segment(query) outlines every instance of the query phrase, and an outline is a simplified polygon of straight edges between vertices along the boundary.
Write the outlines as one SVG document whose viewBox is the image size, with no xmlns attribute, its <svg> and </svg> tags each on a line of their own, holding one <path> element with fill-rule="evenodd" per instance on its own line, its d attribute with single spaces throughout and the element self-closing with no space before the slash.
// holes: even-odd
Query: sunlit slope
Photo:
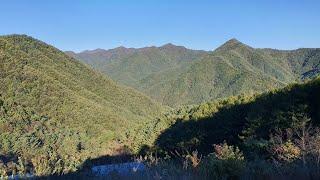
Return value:
<svg viewBox="0 0 320 180">
<path fill-rule="evenodd" d="M 79 139 L 77 141 L 87 147 L 93 147 L 85 150 L 98 152 L 102 149 L 107 150 L 107 145 L 125 135 L 123 130 L 137 126 L 142 123 L 157 115 L 162 111 L 162 107 L 144 95 L 130 88 L 119 85 L 100 73 L 95 72 L 89 67 L 66 55 L 57 49 L 40 41 L 24 35 L 0 36 L 0 93 L 3 99 L 9 103 L 14 102 L 38 115 L 47 117 L 49 120 L 46 124 L 47 128 L 59 130 L 62 128 L 66 134 L 70 131 L 76 134 Z M 71 146 L 74 142 L 67 148 L 76 149 L 76 146 Z M 2 131 L 1 135 L 11 132 L 9 131 Z M 58 142 L 57 146 L 62 145 Z"/>
</svg>

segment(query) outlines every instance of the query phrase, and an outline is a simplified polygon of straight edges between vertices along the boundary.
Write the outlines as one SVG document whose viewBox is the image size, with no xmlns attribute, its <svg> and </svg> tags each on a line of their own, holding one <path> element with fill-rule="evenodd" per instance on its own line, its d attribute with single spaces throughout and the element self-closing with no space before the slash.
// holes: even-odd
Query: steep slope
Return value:
<svg viewBox="0 0 320 180">
<path fill-rule="evenodd" d="M 122 133 L 129 128 L 133 128 L 156 116 L 162 111 L 162 107 L 142 94 L 130 88 L 121 86 L 99 73 L 86 66 L 55 48 L 40 41 L 24 35 L 0 36 L 0 89 L 1 101 L 0 105 L 3 111 L 0 115 L 0 153 L 16 153 L 36 155 L 40 152 L 44 153 L 53 151 L 63 155 L 79 153 L 84 156 L 92 156 L 110 151 L 116 142 L 121 146 L 121 138 L 126 135 Z M 19 123 L 36 124 L 38 120 L 41 125 L 40 129 L 27 128 L 19 125 Z M 15 127 L 22 127 L 27 129 L 19 132 Z M 38 142 L 38 146 L 33 146 L 32 142 Z M 51 134 L 50 138 L 42 134 Z M 14 111 L 17 107 L 22 111 Z M 43 133 L 49 131 L 51 133 Z"/>
<path fill-rule="evenodd" d="M 279 62 L 283 62 L 281 63 L 286 65 L 284 66 L 290 70 L 297 78 L 302 79 L 311 78 L 315 77 L 319 74 L 320 64 L 320 49 L 318 48 L 312 48 L 314 49 L 308 48 L 301 48 L 303 49 L 291 50 L 293 51 L 288 51 L 269 49 L 259 49 L 258 51 L 262 52 L 273 59 L 274 59 Z"/>
<path fill-rule="evenodd" d="M 277 59 L 272 56 L 267 56 L 263 53 L 262 53 L 251 47 L 242 43 L 235 39 L 231 39 L 224 44 L 218 48 L 213 52 L 214 55 L 222 58 L 227 63 L 236 68 L 257 73 L 262 73 L 283 82 L 291 82 L 295 80 L 291 70 L 286 61 L 282 59 Z"/>
<path fill-rule="evenodd" d="M 149 84 L 145 85 L 152 88 L 146 89 L 151 91 L 142 91 L 152 95 L 150 96 L 163 103 L 172 106 L 200 103 L 210 99 L 222 98 L 243 93 L 247 93 L 260 92 L 283 86 L 285 84 L 263 74 L 234 68 L 219 58 L 208 56 L 191 65 L 185 70 L 170 77 L 174 77 L 170 82 L 166 81 L 162 84 L 153 85 L 153 80 L 146 79 Z M 158 99 L 156 96 L 159 93 L 164 95 Z"/>
</svg>

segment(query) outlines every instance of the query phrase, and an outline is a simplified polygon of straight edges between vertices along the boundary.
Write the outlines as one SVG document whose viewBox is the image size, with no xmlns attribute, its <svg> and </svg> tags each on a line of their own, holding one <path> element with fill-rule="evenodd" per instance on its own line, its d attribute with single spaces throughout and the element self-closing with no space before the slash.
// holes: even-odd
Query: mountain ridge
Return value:
<svg viewBox="0 0 320 180">
<path fill-rule="evenodd" d="M 254 48 L 245 44 L 234 38 L 232 38 L 224 43 L 213 51 L 200 51 L 188 49 L 182 46 L 180 47 L 169 43 L 160 47 L 142 48 L 132 53 L 120 53 L 106 60 L 93 54 L 89 57 L 85 57 L 78 54 L 77 59 L 90 65 L 95 69 L 109 76 L 116 81 L 141 91 L 165 105 L 174 106 L 178 105 L 195 104 L 216 98 L 220 98 L 240 94 L 246 90 L 252 89 L 254 91 L 266 91 L 269 89 L 282 87 L 288 84 L 315 77 L 318 73 L 316 66 L 320 63 L 318 58 L 320 49 L 311 49 L 307 48 L 294 50 L 274 50 L 270 49 Z M 250 83 L 245 77 L 250 77 Z M 246 89 L 237 88 L 239 86 Z"/>
</svg>

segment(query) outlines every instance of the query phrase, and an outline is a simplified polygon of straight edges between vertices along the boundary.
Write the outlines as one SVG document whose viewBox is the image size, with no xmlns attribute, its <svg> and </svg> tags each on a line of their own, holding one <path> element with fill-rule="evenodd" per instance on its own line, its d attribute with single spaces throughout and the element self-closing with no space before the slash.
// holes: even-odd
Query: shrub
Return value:
<svg viewBox="0 0 320 180">
<path fill-rule="evenodd" d="M 74 156 L 67 156 L 63 159 L 58 156 L 59 155 L 53 154 L 48 154 L 50 155 L 37 156 L 32 159 L 32 163 L 34 168 L 35 174 L 35 175 L 39 176 L 58 175 L 64 174 L 77 171 L 80 167 L 81 162 L 79 158 L 75 158 Z"/>
<path fill-rule="evenodd" d="M 18 160 L 17 169 L 18 173 L 22 178 L 27 172 L 27 165 L 26 160 L 22 159 L 24 158 L 19 157 Z"/>
<path fill-rule="evenodd" d="M 244 160 L 244 157 L 242 152 L 236 147 L 230 146 L 226 143 L 225 143 L 218 145 L 214 145 L 214 149 L 215 151 L 214 153 L 217 158 L 221 160 Z"/>
<path fill-rule="evenodd" d="M 6 179 L 8 176 L 7 168 L 5 164 L 0 160 L 0 179 Z"/>
<path fill-rule="evenodd" d="M 32 163 L 34 168 L 34 172 L 36 176 L 47 176 L 52 174 L 52 167 L 53 169 L 51 162 L 52 164 L 52 160 L 49 159 L 51 158 L 44 156 L 37 156 L 32 159 Z"/>
<path fill-rule="evenodd" d="M 245 160 L 242 152 L 236 147 L 230 146 L 226 144 L 228 143 L 224 143 L 219 145 L 214 145 L 214 148 L 215 152 L 208 155 L 204 160 L 200 168 L 202 174 L 207 176 L 211 178 L 215 178 L 219 179 L 224 178 L 234 178 L 239 177 L 242 173 L 244 169 L 245 165 Z"/>
<path fill-rule="evenodd" d="M 199 157 L 198 151 L 193 151 L 192 153 L 187 155 L 185 158 L 185 162 L 187 162 L 184 164 L 192 164 L 190 165 L 194 168 L 198 167 L 198 166 L 201 162 L 202 158 L 201 154 Z M 187 166 L 188 168 L 188 165 Z"/>
<path fill-rule="evenodd" d="M 282 144 L 276 145 L 273 146 L 272 151 L 273 157 L 277 158 L 275 159 L 282 162 L 292 162 L 300 157 L 301 153 L 301 152 L 300 148 L 293 143 L 289 140 L 288 141 Z"/>
</svg>

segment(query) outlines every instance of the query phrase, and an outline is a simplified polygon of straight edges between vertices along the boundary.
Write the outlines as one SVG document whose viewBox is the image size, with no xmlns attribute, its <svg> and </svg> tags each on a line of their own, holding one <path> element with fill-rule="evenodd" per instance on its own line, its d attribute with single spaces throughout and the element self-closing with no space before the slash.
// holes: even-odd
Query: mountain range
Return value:
<svg viewBox="0 0 320 180">
<path fill-rule="evenodd" d="M 222 98 L 243 93 L 254 92 L 264 92 L 276 88 L 283 87 L 291 83 L 299 82 L 317 76 L 320 72 L 320 49 L 305 48 L 293 50 L 260 49 L 251 47 L 235 39 L 231 39 L 213 51 L 205 51 L 193 50 L 180 46 L 169 44 L 159 47 L 148 47 L 139 49 L 120 47 L 108 50 L 98 49 L 90 51 L 89 50 L 78 53 L 68 51 L 67 54 L 91 66 L 95 69 L 105 74 L 114 80 L 120 83 L 134 88 L 144 93 L 162 104 L 173 107 L 182 105 L 195 104 L 214 99 Z"/>
</svg>

